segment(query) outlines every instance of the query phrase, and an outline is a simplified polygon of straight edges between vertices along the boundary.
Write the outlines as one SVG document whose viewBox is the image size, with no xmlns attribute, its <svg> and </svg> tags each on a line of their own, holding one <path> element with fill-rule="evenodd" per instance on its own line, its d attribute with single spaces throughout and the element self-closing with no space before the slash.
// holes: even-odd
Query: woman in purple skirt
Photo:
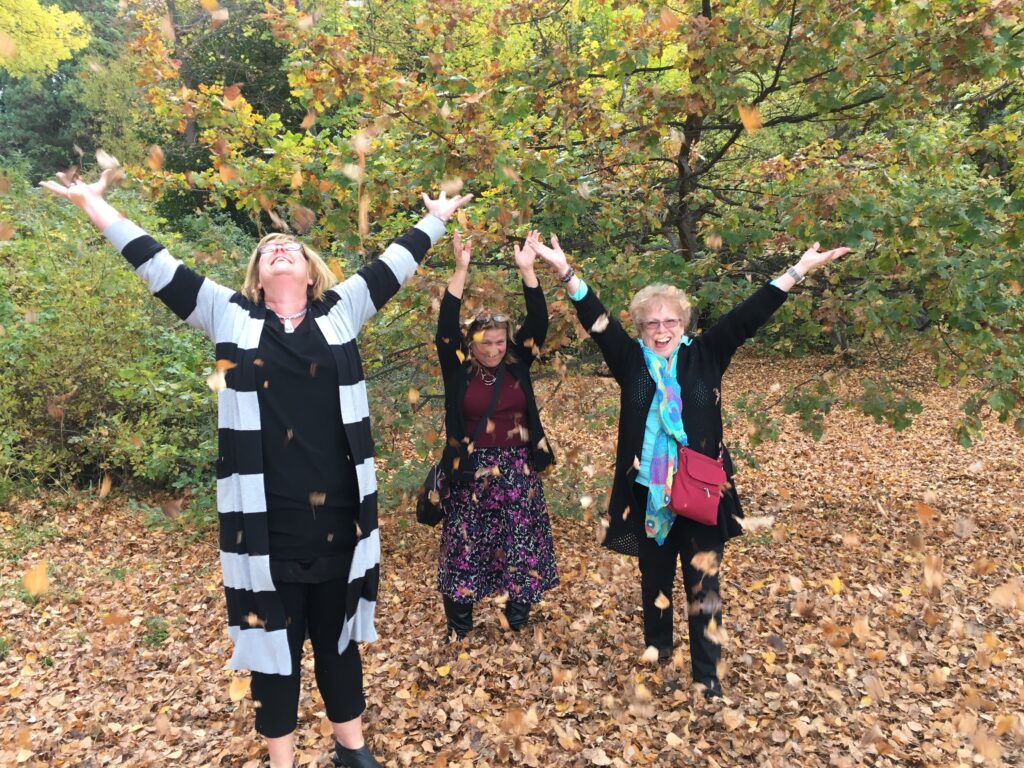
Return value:
<svg viewBox="0 0 1024 768">
<path fill-rule="evenodd" d="M 508 316 L 483 310 L 472 318 L 464 339 L 460 329 L 461 302 L 471 258 L 471 248 L 455 233 L 455 269 L 441 303 L 435 341 L 445 386 L 446 444 L 441 463 L 445 476 L 452 479 L 450 494 L 443 502 L 445 513 L 439 556 L 439 588 L 443 599 L 449 634 L 461 639 L 472 627 L 473 603 L 491 594 L 508 594 L 504 612 L 511 628 L 517 630 L 527 622 L 531 606 L 540 601 L 543 592 L 558 585 L 551 529 L 539 474 L 554 461 L 543 432 L 529 371 L 545 340 L 548 324 L 547 305 L 534 272 L 536 233 L 532 231 L 521 248 L 515 245 L 515 262 L 522 278 L 527 317 L 515 333 Z"/>
</svg>

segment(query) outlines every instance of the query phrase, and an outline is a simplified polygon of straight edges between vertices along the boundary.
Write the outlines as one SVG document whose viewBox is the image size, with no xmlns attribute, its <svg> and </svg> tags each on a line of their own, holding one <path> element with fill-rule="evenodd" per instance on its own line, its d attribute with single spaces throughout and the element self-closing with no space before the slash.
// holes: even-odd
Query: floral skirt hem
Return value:
<svg viewBox="0 0 1024 768">
<path fill-rule="evenodd" d="M 458 602 L 474 602 L 489 595 L 507 593 L 510 600 L 525 604 L 539 603 L 543 592 L 558 585 L 551 528 L 540 478 L 531 468 L 527 447 L 479 448 L 475 453 L 478 476 L 475 482 L 455 485 L 446 503 L 439 555 L 438 577 L 439 591 Z"/>
</svg>

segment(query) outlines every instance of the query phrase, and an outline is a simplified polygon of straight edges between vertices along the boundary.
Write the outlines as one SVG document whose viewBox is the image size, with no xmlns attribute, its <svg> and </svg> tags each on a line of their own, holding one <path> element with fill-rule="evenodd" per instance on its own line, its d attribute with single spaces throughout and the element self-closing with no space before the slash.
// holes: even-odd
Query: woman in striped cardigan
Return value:
<svg viewBox="0 0 1024 768">
<path fill-rule="evenodd" d="M 376 477 L 366 391 L 356 337 L 361 328 L 413 273 L 431 245 L 443 235 L 448 217 L 473 196 L 431 199 L 422 195 L 428 214 L 373 261 L 339 284 L 315 252 L 287 235 L 267 235 L 252 254 L 242 292 L 225 288 L 191 270 L 103 199 L 112 175 L 108 170 L 92 185 L 61 174 L 41 186 L 75 203 L 125 257 L 156 296 L 184 321 L 205 331 L 214 342 L 219 377 L 217 491 L 220 528 L 220 551 L 230 635 L 234 644 L 230 668 L 251 671 L 257 731 L 267 738 L 271 767 L 292 766 L 298 700 L 301 651 L 307 631 L 313 644 L 316 676 L 335 737 L 335 766 L 378 766 L 362 736 L 362 669 L 357 643 L 377 639 L 373 621 L 379 580 L 379 544 Z"/>
</svg>

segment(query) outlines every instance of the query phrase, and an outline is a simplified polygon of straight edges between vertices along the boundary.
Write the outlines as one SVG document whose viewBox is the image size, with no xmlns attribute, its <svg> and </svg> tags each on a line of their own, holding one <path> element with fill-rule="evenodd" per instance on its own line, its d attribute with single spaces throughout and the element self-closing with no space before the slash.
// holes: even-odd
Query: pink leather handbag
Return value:
<svg viewBox="0 0 1024 768">
<path fill-rule="evenodd" d="M 669 508 L 676 514 L 706 525 L 718 525 L 718 509 L 722 487 L 727 480 L 721 453 L 717 458 L 709 457 L 687 447 L 680 447 L 678 454 L 678 462 L 671 489 Z"/>
</svg>

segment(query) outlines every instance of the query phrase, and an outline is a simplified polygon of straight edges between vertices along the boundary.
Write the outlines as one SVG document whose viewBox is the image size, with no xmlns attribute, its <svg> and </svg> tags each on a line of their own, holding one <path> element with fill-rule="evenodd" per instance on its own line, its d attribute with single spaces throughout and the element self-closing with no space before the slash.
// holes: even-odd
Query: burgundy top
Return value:
<svg viewBox="0 0 1024 768">
<path fill-rule="evenodd" d="M 526 400 L 525 395 L 517 380 L 507 370 L 502 379 L 498 400 L 490 419 L 494 426 L 489 432 L 486 425 L 475 441 L 474 447 L 516 447 L 526 445 Z M 493 387 L 484 384 L 479 368 L 469 381 L 463 405 L 466 434 L 472 436 L 492 399 Z"/>
</svg>

